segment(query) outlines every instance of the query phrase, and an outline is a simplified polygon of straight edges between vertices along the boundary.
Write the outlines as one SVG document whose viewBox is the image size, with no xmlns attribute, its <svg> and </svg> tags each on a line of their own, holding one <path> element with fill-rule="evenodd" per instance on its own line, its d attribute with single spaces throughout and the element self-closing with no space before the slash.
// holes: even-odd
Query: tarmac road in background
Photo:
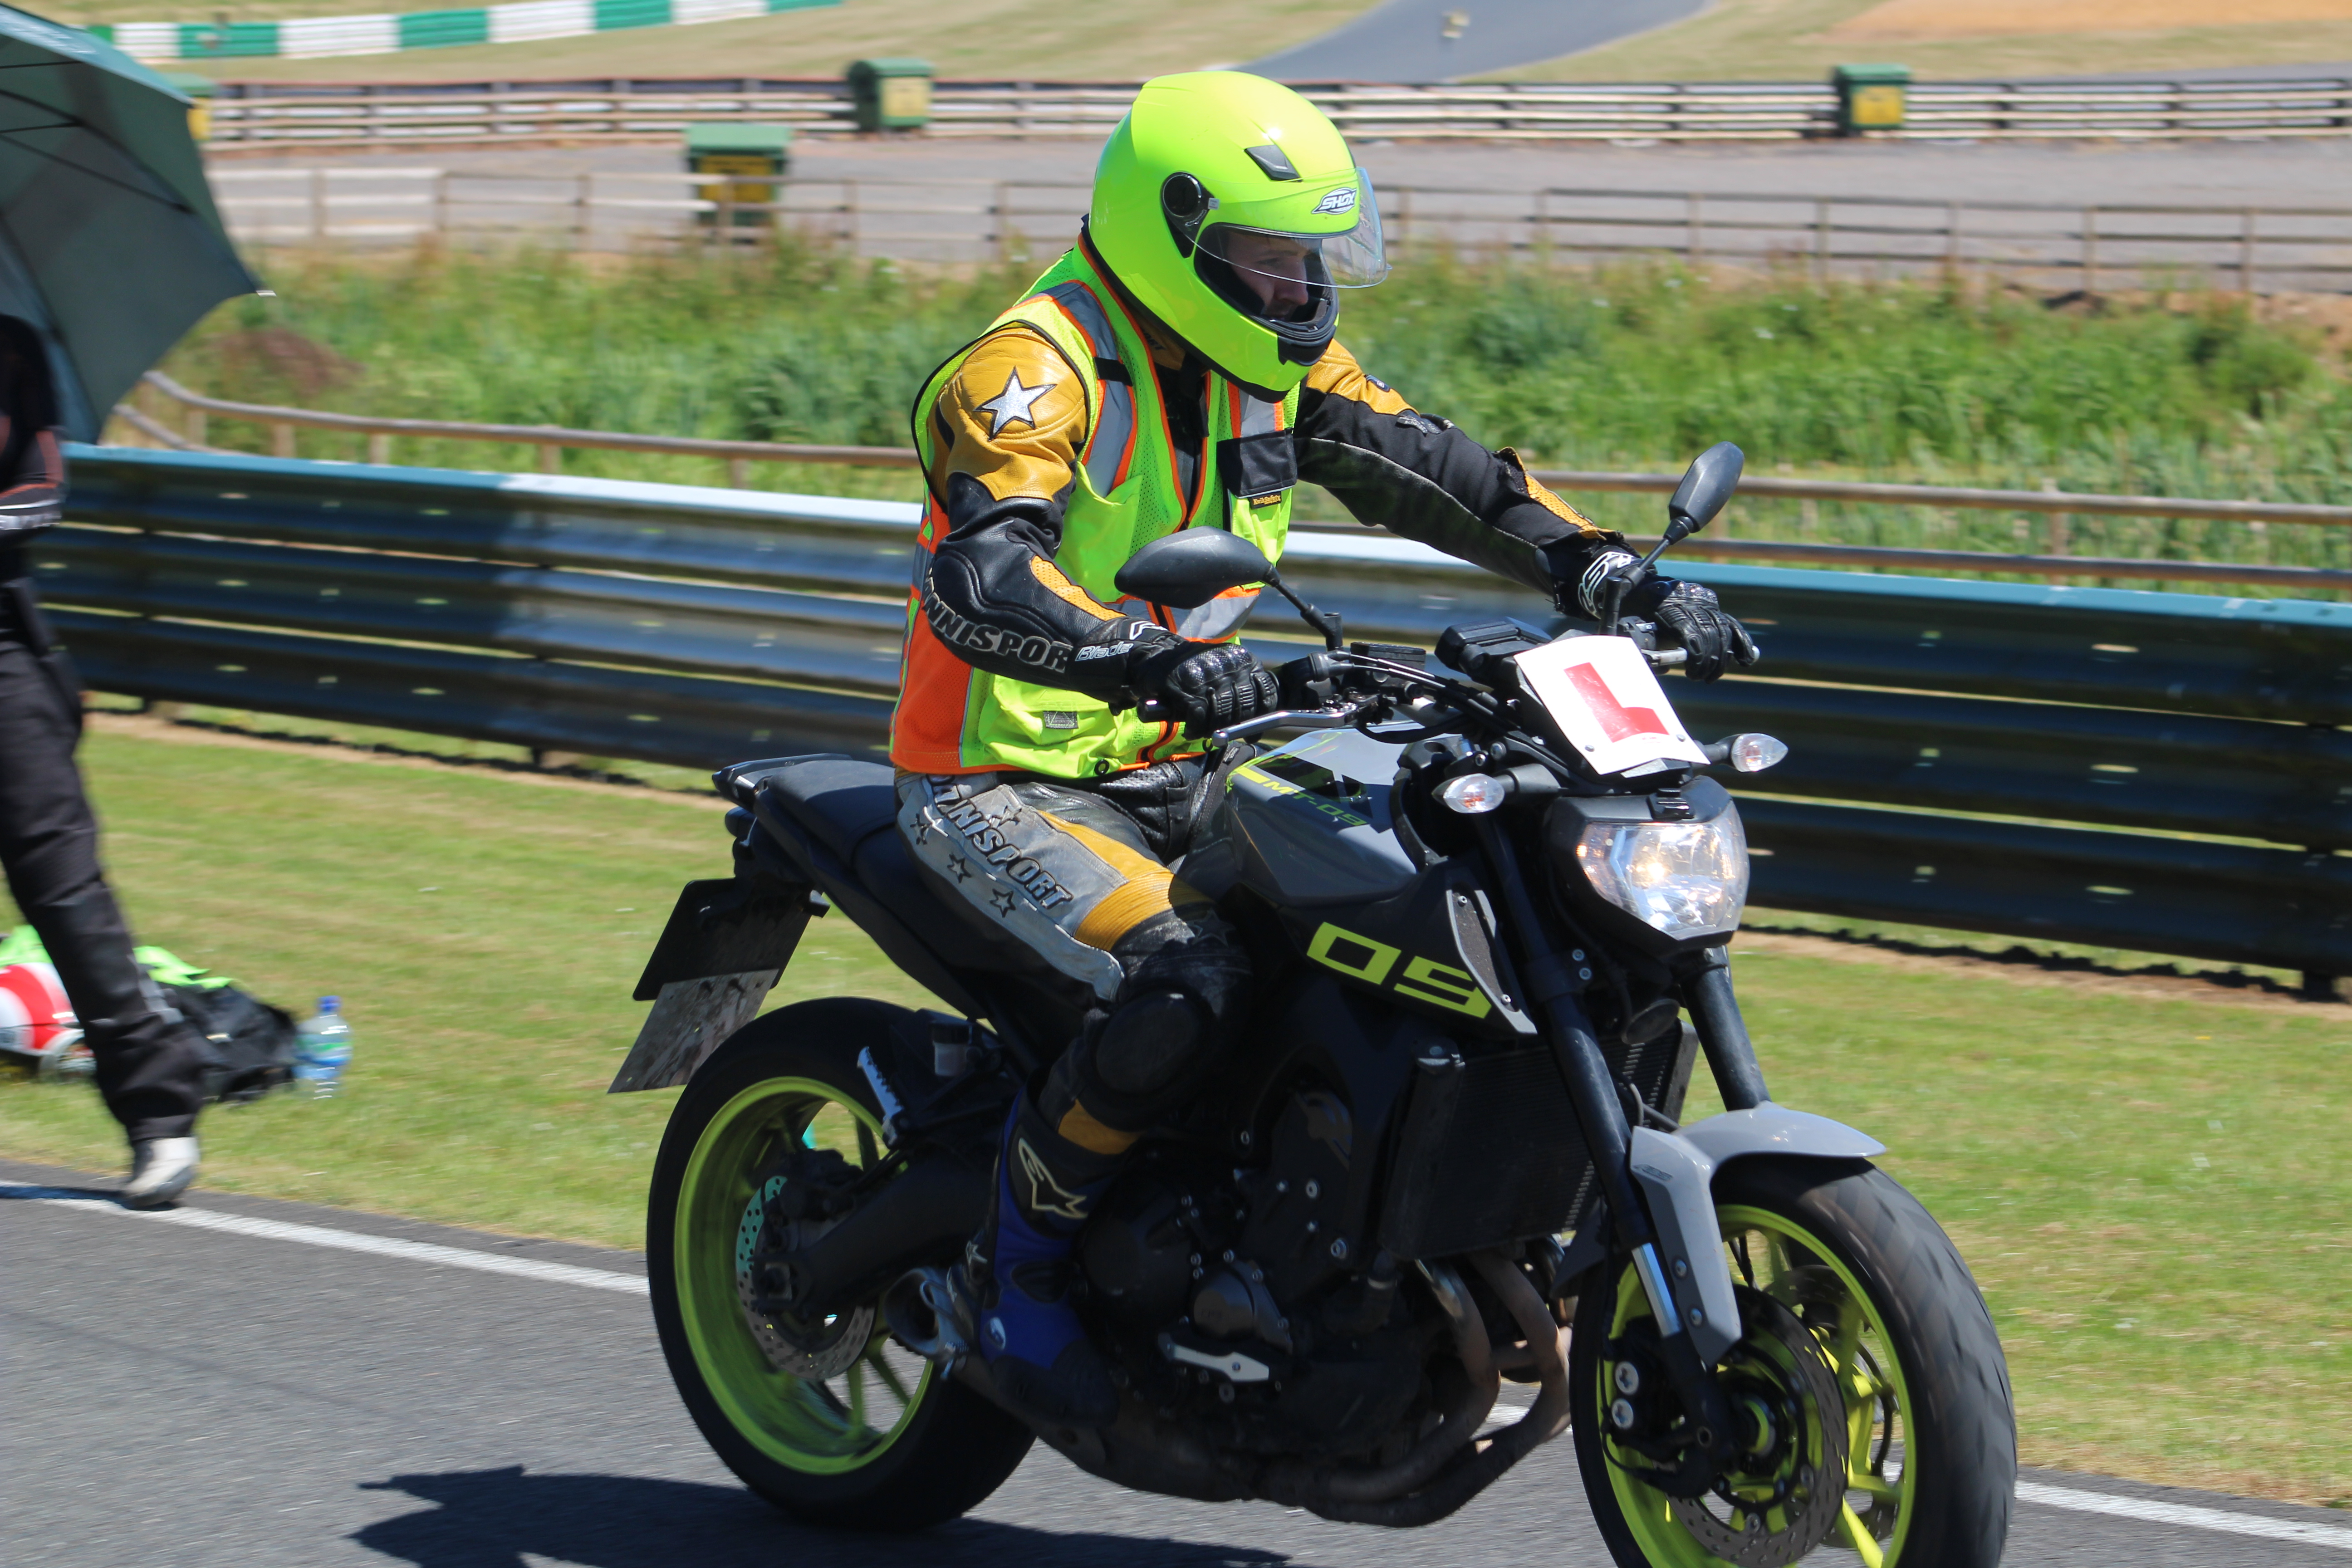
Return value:
<svg viewBox="0 0 2352 1568">
<path fill-rule="evenodd" d="M 2158 202 L 2231 206 L 2343 205 L 2352 186 L 2352 137 L 2158 143 L 2060 142 L 1838 142 L 1669 145 L 1473 143 L 1360 142 L 1354 147 L 1378 184 L 1507 191 L 1556 187 L 2092 203 Z M 793 148 L 793 174 L 808 180 L 870 179 L 981 184 L 993 180 L 1090 183 L 1100 142 L 1089 140 L 866 142 L 845 139 L 803 140 Z M 411 147 L 366 155 L 352 152 L 215 155 L 215 171 L 320 167 L 430 167 L 568 182 L 584 172 L 656 173 L 684 170 L 682 148 L 638 143 L 530 149 Z"/>
<path fill-rule="evenodd" d="M 1570 5 L 1555 0 L 1390 0 L 1330 33 L 1243 68 L 1280 79 L 1430 83 L 1552 59 L 1685 19 L 1703 9 L 1706 0 L 1580 0 Z"/>
<path fill-rule="evenodd" d="M 643 1257 L 200 1192 L 175 1220 L 58 1196 L 86 1179 L 45 1167 L 0 1163 L 0 1338 L 7 1397 L 0 1425 L 0 1559 L 56 1568 L 305 1568 L 412 1563 L 423 1568 L 667 1568 L 804 1563 L 815 1568 L 1605 1568 L 1565 1439 L 1541 1449 L 1455 1518 L 1416 1532 L 1343 1527 L 1265 1504 L 1203 1506 L 1129 1493 L 1085 1476 L 1043 1447 L 976 1514 L 925 1536 L 876 1540 L 796 1528 L 744 1491 L 712 1457 L 684 1414 L 665 1372 L 642 1293 Z M 2352 1522 L 2313 1510 L 2036 1471 L 2070 1507 L 2022 1503 L 2005 1563 L 2014 1568 L 2311 1568 L 2352 1563 Z M 2231 1530 L 2081 1511 L 2088 1507 L 2210 1510 Z M 337 1249 L 268 1233 L 287 1225 L 328 1228 L 348 1239 Z"/>
<path fill-rule="evenodd" d="M 2342 206 L 2352 185 L 2352 139 L 2162 143 L 1782 143 L 1698 146 L 1362 142 L 1355 147 L 1377 184 L 1433 191 L 1526 193 L 1547 188 L 2084 204 L 2167 204 L 2221 207 Z M 454 181 L 454 223 L 462 229 L 491 222 L 543 227 L 566 244 L 581 175 L 661 174 L 683 171 L 681 150 L 646 143 L 555 148 L 403 149 L 371 154 L 316 152 L 214 157 L 218 189 L 241 239 L 267 239 L 247 226 L 272 221 L 287 226 L 276 237 L 299 242 L 309 220 L 307 179 L 267 177 L 265 173 L 333 168 L 331 221 L 348 237 L 406 245 L 428 188 L 407 171 L 445 169 L 456 175 L 502 175 L 497 185 Z M 1015 190 L 1016 225 L 1043 257 L 1074 236 L 1099 144 L 1088 140 L 871 142 L 806 140 L 793 149 L 793 175 L 806 184 L 792 200 L 819 205 L 841 199 L 840 180 L 861 181 L 860 251 L 918 259 L 969 258 L 978 253 L 995 181 L 1066 184 L 1067 191 Z M 593 214 L 597 247 L 620 248 L 646 228 L 676 228 L 683 216 L 600 205 Z M 685 198 L 693 193 L 687 182 L 599 180 L 596 198 Z M 952 219 L 888 212 L 892 205 L 963 209 Z M 796 221 L 837 231 L 844 219 L 814 215 Z M 262 196 L 286 204 L 270 210 L 243 205 Z"/>
</svg>

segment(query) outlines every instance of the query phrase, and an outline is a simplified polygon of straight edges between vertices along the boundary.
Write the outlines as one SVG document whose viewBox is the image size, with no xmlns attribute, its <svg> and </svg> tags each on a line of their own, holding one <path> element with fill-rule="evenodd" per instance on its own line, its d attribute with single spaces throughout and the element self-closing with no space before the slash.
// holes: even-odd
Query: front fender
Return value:
<svg viewBox="0 0 2352 1568">
<path fill-rule="evenodd" d="M 1885 1152 L 1885 1146 L 1864 1133 L 1831 1120 L 1765 1101 L 1753 1109 L 1724 1112 L 1682 1128 L 1678 1135 L 1696 1147 L 1718 1169 L 1735 1159 L 1761 1154 L 1845 1160 L 1872 1158 Z"/>
<path fill-rule="evenodd" d="M 1722 1113 L 1669 1133 L 1643 1127 L 1632 1131 L 1630 1154 L 1633 1175 L 1647 1206 L 1681 1320 L 1705 1363 L 1715 1363 L 1738 1340 L 1740 1323 L 1728 1261 L 1717 1238 L 1719 1233 L 1711 1187 L 1716 1173 L 1734 1160 L 1759 1155 L 1839 1160 L 1865 1159 L 1885 1152 L 1883 1145 L 1861 1132 L 1832 1121 L 1766 1102 L 1753 1109 Z M 1576 1241 L 1598 1247 L 1571 1246 L 1570 1258 L 1580 1268 L 1606 1245 L 1605 1220 L 1588 1226 Z"/>
</svg>

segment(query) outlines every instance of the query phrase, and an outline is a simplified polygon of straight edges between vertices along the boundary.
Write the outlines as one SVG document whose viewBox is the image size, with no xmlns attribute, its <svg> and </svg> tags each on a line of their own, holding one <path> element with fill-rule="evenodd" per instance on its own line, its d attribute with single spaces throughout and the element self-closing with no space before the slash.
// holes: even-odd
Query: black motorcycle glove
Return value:
<svg viewBox="0 0 2352 1568">
<path fill-rule="evenodd" d="M 1276 710 L 1279 705 L 1275 679 L 1255 657 L 1237 645 L 1177 641 L 1141 654 L 1129 669 L 1129 684 L 1140 697 L 1157 699 L 1184 723 L 1186 735 L 1196 736 Z"/>
<path fill-rule="evenodd" d="M 1668 644 L 1684 647 L 1686 657 L 1682 671 L 1689 679 L 1715 681 L 1726 672 L 1727 659 L 1745 668 L 1756 665 L 1760 655 L 1749 634 L 1740 622 L 1721 608 L 1715 592 L 1696 583 L 1660 578 L 1638 590 L 1638 596 L 1652 603 L 1647 607 Z M 1664 594 L 1653 593 L 1663 584 Z"/>
<path fill-rule="evenodd" d="M 1745 668 L 1757 664 L 1759 654 L 1747 628 L 1722 608 L 1715 594 L 1701 584 L 1653 574 L 1624 589 L 1617 605 L 1622 614 L 1655 620 L 1668 644 L 1685 650 L 1685 674 L 1692 679 L 1709 681 L 1721 678 L 1728 660 Z M 1563 559 L 1554 586 L 1555 602 L 1562 614 L 1598 621 L 1607 618 L 1612 591 L 1638 563 L 1638 557 L 1623 550 L 1604 550 L 1588 558 L 1577 571 L 1572 561 Z"/>
</svg>

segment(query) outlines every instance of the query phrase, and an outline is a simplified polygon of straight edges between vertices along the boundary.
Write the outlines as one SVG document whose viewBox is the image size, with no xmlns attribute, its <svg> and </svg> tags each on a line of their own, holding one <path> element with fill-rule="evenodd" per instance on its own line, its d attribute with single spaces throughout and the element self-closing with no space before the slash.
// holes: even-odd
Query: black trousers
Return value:
<svg viewBox="0 0 2352 1568">
<path fill-rule="evenodd" d="M 84 1028 L 103 1100 L 133 1142 L 189 1134 L 202 1101 L 204 1072 L 213 1055 L 207 1043 L 169 1004 L 132 958 L 132 942 L 99 865 L 97 826 L 72 756 L 80 731 L 79 694 L 63 655 L 52 649 L 29 583 L 5 547 L 0 547 L 0 861 L 13 899 L 39 936 Z"/>
</svg>

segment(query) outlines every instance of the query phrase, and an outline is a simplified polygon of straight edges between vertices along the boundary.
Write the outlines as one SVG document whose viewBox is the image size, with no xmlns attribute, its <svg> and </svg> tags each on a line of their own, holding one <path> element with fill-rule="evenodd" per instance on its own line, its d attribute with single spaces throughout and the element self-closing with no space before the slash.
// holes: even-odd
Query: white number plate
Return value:
<svg viewBox="0 0 2352 1568">
<path fill-rule="evenodd" d="M 1706 763 L 1706 753 L 1684 728 L 1639 647 L 1629 637 L 1568 637 L 1515 657 L 1525 685 L 1545 706 L 1569 742 L 1601 774 L 1622 773 L 1659 762 Z"/>
</svg>

